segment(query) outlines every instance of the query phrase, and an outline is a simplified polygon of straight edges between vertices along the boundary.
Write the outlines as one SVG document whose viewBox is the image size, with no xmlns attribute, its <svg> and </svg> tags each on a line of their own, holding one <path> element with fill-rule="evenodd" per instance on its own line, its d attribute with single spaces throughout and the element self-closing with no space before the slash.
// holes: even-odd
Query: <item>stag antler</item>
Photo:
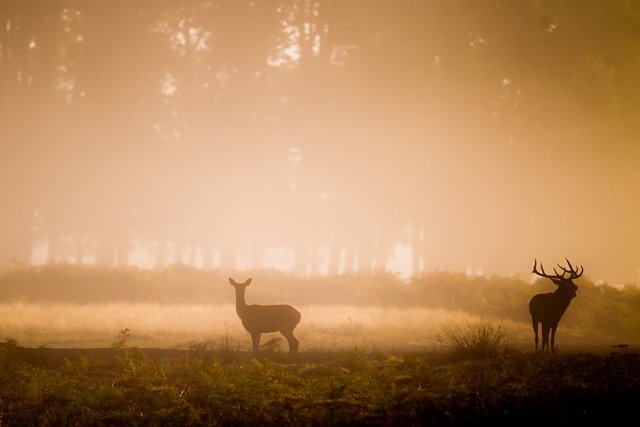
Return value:
<svg viewBox="0 0 640 427">
<path fill-rule="evenodd" d="M 542 262 L 540 266 L 541 272 L 537 270 L 537 259 L 534 259 L 534 266 L 532 272 L 542 277 L 552 279 L 571 280 L 579 278 L 583 273 L 584 269 L 581 265 L 575 269 L 567 258 L 565 259 L 569 267 L 568 269 L 558 264 L 556 265 L 562 270 L 562 274 L 558 273 L 555 267 L 553 268 L 555 275 L 551 275 L 546 273 L 542 264 Z M 569 274 L 569 277 L 565 277 L 565 274 Z"/>
<path fill-rule="evenodd" d="M 565 259 L 569 267 L 569 269 L 568 270 L 558 264 L 558 265 L 563 271 L 563 277 L 566 272 L 570 275 L 570 279 L 576 279 L 580 277 L 583 274 L 584 270 L 582 266 L 580 266 L 574 269 L 574 268 L 570 262 L 566 257 Z M 579 269 L 581 271 L 578 273 Z"/>
<path fill-rule="evenodd" d="M 561 278 L 562 276 L 558 274 L 554 267 L 555 276 L 547 274 L 544 270 L 544 268 L 542 264 L 542 262 L 540 266 L 542 271 L 541 272 L 537 270 L 537 259 L 534 259 L 534 263 L 533 270 L 532 272 L 542 277 L 553 279 L 556 278 Z"/>
</svg>

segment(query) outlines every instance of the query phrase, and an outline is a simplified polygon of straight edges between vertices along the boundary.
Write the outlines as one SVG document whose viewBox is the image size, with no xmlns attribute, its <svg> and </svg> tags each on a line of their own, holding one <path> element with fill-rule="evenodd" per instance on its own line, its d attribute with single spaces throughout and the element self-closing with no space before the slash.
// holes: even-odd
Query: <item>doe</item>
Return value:
<svg viewBox="0 0 640 427">
<path fill-rule="evenodd" d="M 237 283 L 233 278 L 229 277 L 229 283 L 235 288 L 236 300 L 236 311 L 244 327 L 250 334 L 252 338 L 253 352 L 257 354 L 259 348 L 260 338 L 262 333 L 279 332 L 287 339 L 290 352 L 294 353 L 298 351 L 299 341 L 293 336 L 293 331 L 301 319 L 301 313 L 289 305 L 247 305 L 245 301 L 245 289 L 251 283 L 252 278 L 247 279 L 244 283 Z"/>
</svg>

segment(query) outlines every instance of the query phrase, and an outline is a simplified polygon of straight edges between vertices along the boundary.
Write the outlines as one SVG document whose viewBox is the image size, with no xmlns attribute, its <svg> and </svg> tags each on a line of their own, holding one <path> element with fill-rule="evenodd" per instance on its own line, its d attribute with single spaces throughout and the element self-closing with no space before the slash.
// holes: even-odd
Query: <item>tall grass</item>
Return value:
<svg viewBox="0 0 640 427">
<path fill-rule="evenodd" d="M 493 358 L 502 356 L 519 350 L 516 339 L 508 334 L 502 325 L 493 322 L 488 320 L 480 320 L 475 322 L 467 322 L 463 324 L 457 324 L 449 326 L 443 326 L 441 333 L 437 334 L 437 339 L 445 348 L 448 353 L 457 359 L 472 359 Z"/>
<path fill-rule="evenodd" d="M 539 280 L 533 283 L 514 277 L 482 277 L 443 272 L 425 274 L 406 282 L 391 274 L 365 274 L 302 278 L 281 272 L 257 270 L 242 272 L 243 277 L 254 277 L 254 284 L 247 296 L 248 303 L 269 304 L 287 303 L 305 309 L 302 326 L 310 317 L 310 307 L 319 307 L 321 312 L 328 306 L 343 319 L 341 329 L 353 329 L 360 340 L 363 334 L 355 329 L 367 329 L 367 325 L 383 323 L 408 332 L 409 321 L 419 326 L 412 331 L 418 344 L 424 341 L 423 330 L 431 330 L 434 324 L 432 317 L 419 314 L 426 310 L 460 313 L 490 319 L 502 319 L 521 324 L 531 322 L 526 304 L 534 294 L 552 291 L 555 287 L 549 280 Z M 208 314 L 198 313 L 199 308 L 206 311 L 212 306 L 225 307 L 225 320 L 212 322 L 206 336 L 219 336 L 225 331 L 215 329 L 226 321 L 233 327 L 234 295 L 227 281 L 227 273 L 219 270 L 205 271 L 178 265 L 151 271 L 130 268 L 118 269 L 92 266 L 53 265 L 0 271 L 0 301 L 6 304 L 24 302 L 26 312 L 48 305 L 83 305 L 101 308 L 109 306 L 109 314 L 118 306 L 135 307 L 138 303 L 142 312 L 155 305 L 148 322 L 136 318 L 136 311 L 122 313 L 119 317 L 109 316 L 109 340 L 113 339 L 113 332 L 128 327 L 135 331 L 150 330 L 149 336 L 158 335 L 151 326 L 146 328 L 139 325 L 158 324 L 175 314 L 171 321 L 184 332 L 186 327 L 196 332 L 202 329 L 195 321 L 208 318 Z M 564 315 L 560 327 L 563 343 L 568 344 L 566 337 L 571 337 L 585 344 L 637 343 L 640 329 L 640 287 L 633 285 L 619 287 L 592 284 L 586 276 L 578 280 L 578 297 Z M 45 317 L 49 323 L 68 322 L 69 330 L 80 324 L 67 316 Z M 0 338 L 14 318 L 0 314 Z M 179 310 L 164 311 L 165 306 L 182 306 L 184 315 L 178 315 Z M 29 340 L 34 340 L 41 328 L 33 328 Z M 377 331 L 364 337 L 376 341 Z M 16 313 L 21 320 L 26 316 Z M 328 327 L 335 328 L 336 322 Z"/>
<path fill-rule="evenodd" d="M 117 338 L 118 332 L 128 328 L 132 332 L 128 340 L 132 345 L 143 347 L 187 348 L 196 344 L 206 344 L 208 348 L 248 351 L 251 347 L 250 336 L 243 328 L 232 304 L 219 305 L 118 303 L 104 304 L 58 304 L 17 302 L 0 304 L 0 339 L 14 338 L 23 345 L 36 347 L 43 345 L 49 347 L 109 347 Z M 334 305 L 330 306 L 297 306 L 302 313 L 302 319 L 295 333 L 301 343 L 301 351 L 326 351 L 351 349 L 357 346 L 369 351 L 380 350 L 416 351 L 433 348 L 437 343 L 435 337 L 441 325 L 476 320 L 477 317 L 458 312 L 436 309 L 414 308 L 389 308 L 365 306 Z M 263 334 L 262 344 L 270 343 L 277 348 L 279 334 Z M 517 330 L 524 331 L 528 326 L 512 324 Z"/>
</svg>

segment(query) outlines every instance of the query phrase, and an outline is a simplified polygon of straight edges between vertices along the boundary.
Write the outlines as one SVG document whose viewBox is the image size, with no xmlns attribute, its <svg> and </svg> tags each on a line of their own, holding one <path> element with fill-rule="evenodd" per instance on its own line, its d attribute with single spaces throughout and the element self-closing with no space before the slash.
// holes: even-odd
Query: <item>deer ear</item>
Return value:
<svg viewBox="0 0 640 427">
<path fill-rule="evenodd" d="M 236 285 L 237 284 L 233 278 L 229 277 L 228 279 L 230 284 L 232 285 Z"/>
<path fill-rule="evenodd" d="M 246 280 L 245 285 L 247 286 L 251 284 L 252 278 L 250 278 Z"/>
</svg>

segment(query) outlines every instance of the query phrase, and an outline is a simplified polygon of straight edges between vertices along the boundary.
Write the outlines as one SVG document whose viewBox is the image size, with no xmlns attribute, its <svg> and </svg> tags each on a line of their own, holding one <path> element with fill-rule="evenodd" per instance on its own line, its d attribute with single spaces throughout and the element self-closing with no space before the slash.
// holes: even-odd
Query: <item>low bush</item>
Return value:
<svg viewBox="0 0 640 427">
<path fill-rule="evenodd" d="M 460 325 L 442 326 L 442 332 L 437 335 L 437 339 L 445 348 L 446 352 L 456 359 L 476 359 L 497 357 L 516 352 L 518 349 L 514 339 L 510 337 L 500 325 L 487 320 L 483 320 L 476 322 L 470 322 Z"/>
</svg>

